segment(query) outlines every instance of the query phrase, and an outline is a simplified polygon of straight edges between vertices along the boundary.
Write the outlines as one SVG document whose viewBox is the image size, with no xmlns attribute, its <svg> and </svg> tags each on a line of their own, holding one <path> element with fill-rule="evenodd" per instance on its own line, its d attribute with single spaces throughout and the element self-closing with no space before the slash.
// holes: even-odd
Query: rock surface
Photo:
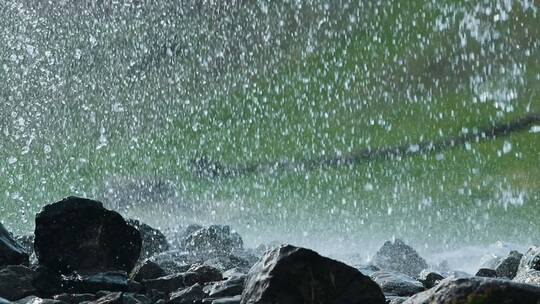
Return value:
<svg viewBox="0 0 540 304">
<path fill-rule="evenodd" d="M 340 262 L 321 256 L 312 250 L 286 245 L 267 252 L 259 262 L 255 264 L 248 274 L 241 302 L 243 304 L 261 304 L 266 303 L 295 304 L 299 303 L 308 304 L 323 303 L 327 304 L 342 303 L 360 304 L 385 303 L 385 299 L 379 286 L 368 277 L 364 275 L 356 269 Z"/>
<path fill-rule="evenodd" d="M 208 227 L 197 229 L 186 237 L 183 243 L 184 248 L 188 251 L 196 254 L 215 255 L 222 255 L 231 253 L 235 250 L 241 250 L 243 247 L 243 243 L 242 239 L 238 233 L 232 232 L 229 226 L 213 225 Z"/>
<path fill-rule="evenodd" d="M 384 243 L 374 257 L 373 262 L 374 264 L 382 269 L 400 272 L 412 277 L 418 277 L 422 270 L 428 268 L 428 264 L 413 248 L 406 244 L 401 239 L 396 239 L 394 242 L 388 241 Z"/>
<path fill-rule="evenodd" d="M 395 272 L 389 271 L 379 271 L 374 273 L 370 276 L 381 288 L 384 293 L 388 295 L 401 296 L 410 296 L 425 290 L 424 285 L 420 282 L 415 279 L 403 274 Z"/>
<path fill-rule="evenodd" d="M 419 281 L 423 283 L 424 287 L 427 289 L 431 288 L 438 284 L 439 282 L 445 278 L 442 274 L 432 271 L 424 270 L 420 273 L 419 277 Z"/>
<path fill-rule="evenodd" d="M 58 202 L 44 207 L 36 217 L 35 240 L 35 251 L 40 264 L 48 267 L 49 269 L 63 273 L 69 273 L 73 271 L 98 271 L 121 270 L 128 272 L 134 267 L 138 259 L 141 248 L 141 237 L 137 229 L 127 224 L 123 218 L 118 213 L 105 209 L 100 202 L 76 197 L 70 197 Z"/>
<path fill-rule="evenodd" d="M 203 291 L 203 287 L 199 284 L 196 284 L 188 288 L 175 292 L 171 294 L 168 303 L 175 304 L 190 304 L 197 303 L 201 301 L 208 295 Z"/>
<path fill-rule="evenodd" d="M 136 281 L 141 282 L 145 280 L 149 280 L 154 279 L 161 277 L 166 276 L 166 272 L 158 265 L 150 260 L 147 260 L 136 266 L 130 275 L 130 278 Z"/>
<path fill-rule="evenodd" d="M 533 246 L 526 252 L 521 260 L 517 273 L 513 280 L 514 281 L 520 283 L 524 283 L 538 285 L 540 286 L 540 247 Z"/>
<path fill-rule="evenodd" d="M 23 247 L 22 245 L 17 242 L 0 222 L 0 266 L 13 265 L 29 265 L 29 255 Z"/>
<path fill-rule="evenodd" d="M 444 304 L 470 303 L 471 304 L 481 303 L 498 304 L 508 303 L 537 304 L 540 300 L 540 287 L 516 283 L 506 280 L 473 277 L 471 278 L 465 278 L 457 279 L 451 278 L 443 280 L 440 284 L 433 288 L 424 292 L 415 295 L 404 302 L 404 304 L 429 304 L 433 303 Z"/>
<path fill-rule="evenodd" d="M 475 275 L 475 276 L 480 277 L 492 278 L 496 278 L 497 277 L 497 273 L 495 270 L 487 268 L 482 268 L 480 269 L 479 269 Z"/>
<path fill-rule="evenodd" d="M 498 262 L 495 268 L 495 270 L 497 277 L 513 279 L 516 275 L 523 255 L 517 251 L 511 251 L 509 254 Z"/>
<path fill-rule="evenodd" d="M 142 245 L 140 257 L 141 260 L 169 250 L 169 244 L 166 237 L 161 231 L 150 226 L 137 220 L 133 219 L 128 219 L 126 222 L 136 228 L 140 233 L 142 241 Z"/>
<path fill-rule="evenodd" d="M 20 265 L 12 265 L 10 266 L 6 266 L 0 269 L 0 297 L 13 301 L 21 299 L 28 296 L 36 294 L 36 290 L 33 286 L 32 282 L 34 274 L 34 271 L 24 266 Z"/>
</svg>

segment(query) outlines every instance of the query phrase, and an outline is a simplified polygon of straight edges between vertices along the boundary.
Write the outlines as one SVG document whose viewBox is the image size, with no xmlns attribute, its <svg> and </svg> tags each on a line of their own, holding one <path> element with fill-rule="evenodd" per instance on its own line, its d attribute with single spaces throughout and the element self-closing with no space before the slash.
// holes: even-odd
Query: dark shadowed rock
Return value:
<svg viewBox="0 0 540 304">
<path fill-rule="evenodd" d="M 166 276 L 166 272 L 158 265 L 150 260 L 146 260 L 140 264 L 136 266 L 130 275 L 130 278 L 134 280 L 139 282 L 143 282 L 143 280 L 147 280 L 154 279 L 161 277 Z"/>
<path fill-rule="evenodd" d="M 27 234 L 29 235 L 15 236 L 15 240 L 22 246 L 27 254 L 30 255 L 34 252 L 34 235 L 32 234 Z"/>
<path fill-rule="evenodd" d="M 186 287 L 186 284 L 184 282 L 184 274 L 180 273 L 154 279 L 149 280 L 145 280 L 142 282 L 147 290 L 155 290 L 159 292 L 168 293 L 175 291 L 182 288 Z"/>
<path fill-rule="evenodd" d="M 95 293 L 99 291 L 109 291 L 113 292 L 122 291 L 128 291 L 129 283 L 127 273 L 122 271 L 113 271 L 109 272 L 90 274 L 74 274 L 62 277 L 63 292 L 76 293 Z"/>
<path fill-rule="evenodd" d="M 386 241 L 376 254 L 373 260 L 374 264 L 382 269 L 400 272 L 412 277 L 418 277 L 418 276 L 422 270 L 428 268 L 427 262 L 411 247 L 398 238 L 394 242 Z"/>
<path fill-rule="evenodd" d="M 203 288 L 200 284 L 196 284 L 188 288 L 175 292 L 170 295 L 169 303 L 174 304 L 186 304 L 201 303 L 202 299 L 208 296 L 203 290 Z"/>
<path fill-rule="evenodd" d="M 92 294 L 74 294 L 62 293 L 64 294 L 55 295 L 52 299 L 64 302 L 68 304 L 78 304 L 82 302 L 86 302 L 95 300 L 96 295 Z"/>
<path fill-rule="evenodd" d="M 40 264 L 46 266 L 50 269 L 63 273 L 69 273 L 73 271 L 97 271 L 120 270 L 129 272 L 134 266 L 138 259 L 141 247 L 141 237 L 137 229 L 127 224 L 123 218 L 118 213 L 105 209 L 100 202 L 74 197 L 70 197 L 58 202 L 44 207 L 36 217 L 35 240 L 35 251 Z"/>
<path fill-rule="evenodd" d="M 368 277 L 364 275 L 356 269 L 340 262 L 324 257 L 311 250 L 288 245 L 280 247 L 268 252 L 263 256 L 262 260 L 255 264 L 248 274 L 241 302 L 245 304 L 261 304 L 265 303 L 295 304 L 299 303 L 308 304 L 322 303 L 326 304 L 343 303 L 358 304 L 385 303 L 385 298 L 379 286 Z"/>
<path fill-rule="evenodd" d="M 11 266 L 6 266 L 0 269 L 0 297 L 4 298 L 11 301 L 18 300 L 36 293 L 36 289 L 33 287 L 32 282 L 34 274 L 34 271 L 22 265 L 9 265 Z"/>
<path fill-rule="evenodd" d="M 445 278 L 444 276 L 437 272 L 427 270 L 423 270 L 420 274 L 419 276 L 419 280 L 424 286 L 427 289 L 431 288 L 438 284 L 439 282 Z"/>
<path fill-rule="evenodd" d="M 205 265 L 193 265 L 186 273 L 193 273 L 197 275 L 192 277 L 197 281 L 192 284 L 198 283 L 203 284 L 211 282 L 219 281 L 223 280 L 223 276 L 220 270 L 211 266 Z M 187 284 L 191 285 L 189 281 Z"/>
<path fill-rule="evenodd" d="M 513 279 L 516 276 L 520 262 L 523 256 L 524 255 L 516 251 L 511 251 L 509 254 L 498 262 L 495 268 L 496 273 L 497 277 Z"/>
<path fill-rule="evenodd" d="M 517 303 L 524 304 L 538 304 L 540 300 L 540 287 L 524 284 L 520 284 L 507 280 L 473 277 L 469 278 L 463 278 L 457 279 L 451 278 L 441 281 L 439 285 L 427 291 L 415 295 L 403 303 L 412 304 L 429 304 L 433 303 L 442 304 L 455 304 L 459 303 L 468 304 L 484 303 L 495 304 Z"/>
<path fill-rule="evenodd" d="M 140 233 L 142 241 L 142 245 L 140 257 L 141 260 L 148 258 L 156 254 L 169 250 L 169 245 L 167 240 L 165 236 L 161 231 L 150 226 L 137 220 L 133 219 L 128 219 L 127 223 L 135 227 Z"/>
<path fill-rule="evenodd" d="M 145 295 L 134 293 L 124 293 L 122 296 L 122 303 L 125 304 L 148 304 L 156 302 L 154 301 L 153 301 Z"/>
<path fill-rule="evenodd" d="M 225 281 L 215 283 L 209 287 L 209 297 L 214 298 L 230 297 L 234 296 L 241 295 L 243 291 L 245 280 L 245 276 L 234 277 L 229 279 Z"/>
<path fill-rule="evenodd" d="M 381 288 L 384 293 L 388 295 L 401 296 L 410 296 L 425 290 L 423 284 L 415 279 L 403 274 L 395 272 L 389 271 L 379 271 L 374 273 L 370 276 Z"/>
<path fill-rule="evenodd" d="M 243 247 L 243 243 L 242 239 L 238 233 L 232 232 L 229 226 L 215 225 L 199 229 L 193 232 L 186 237 L 183 243 L 183 247 L 188 251 L 198 255 L 222 255 L 231 253 L 235 250 L 241 250 Z"/>
<path fill-rule="evenodd" d="M 479 269 L 475 275 L 475 276 L 480 277 L 492 278 L 496 278 L 497 277 L 497 273 L 495 270 L 487 268 L 482 268 L 480 269 Z"/>
<path fill-rule="evenodd" d="M 28 266 L 29 262 L 29 255 L 21 244 L 18 243 L 13 237 L 5 228 L 0 222 L 0 266 L 11 265 L 24 265 Z"/>
<path fill-rule="evenodd" d="M 96 304 L 123 304 L 123 297 L 121 292 L 115 292 L 113 293 L 108 293 L 102 296 L 101 296 L 96 300 L 89 303 Z"/>
</svg>

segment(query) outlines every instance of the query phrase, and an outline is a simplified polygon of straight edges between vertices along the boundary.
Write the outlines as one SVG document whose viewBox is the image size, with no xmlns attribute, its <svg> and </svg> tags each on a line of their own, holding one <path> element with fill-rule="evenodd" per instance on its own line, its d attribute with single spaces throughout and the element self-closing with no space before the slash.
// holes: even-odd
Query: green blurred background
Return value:
<svg viewBox="0 0 540 304">
<path fill-rule="evenodd" d="M 251 245 L 274 239 L 339 250 L 399 236 L 425 249 L 439 250 L 502 241 L 531 244 L 540 238 L 540 126 L 495 139 L 461 145 L 434 153 L 422 153 L 409 157 L 363 161 L 354 165 L 310 170 L 276 170 L 223 178 L 202 178 L 195 175 L 190 164 L 194 158 L 203 156 L 226 165 L 301 160 L 344 154 L 364 149 L 439 140 L 540 112 L 540 22 L 538 1 L 268 1 L 152 1 L 67 1 L 51 4 L 35 0 L 0 2 L 0 220 L 17 234 L 31 231 L 34 216 L 41 206 L 72 194 L 99 199 L 125 214 L 164 228 L 195 222 L 232 224 Z"/>
</svg>

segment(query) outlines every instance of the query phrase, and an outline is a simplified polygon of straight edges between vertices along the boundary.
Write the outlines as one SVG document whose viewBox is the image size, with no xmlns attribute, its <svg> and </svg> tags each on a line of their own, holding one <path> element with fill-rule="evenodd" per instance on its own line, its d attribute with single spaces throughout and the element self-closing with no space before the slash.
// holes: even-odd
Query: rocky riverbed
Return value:
<svg viewBox="0 0 540 304">
<path fill-rule="evenodd" d="M 117 212 L 104 208 L 100 202 L 76 197 L 71 197 L 44 207 L 37 216 L 34 235 L 14 236 L 0 224 L 0 303 L 67 303 L 109 303 L 144 304 L 148 303 L 269 304 L 302 304 L 465 303 L 540 303 L 540 247 L 533 246 L 525 252 L 510 251 L 506 257 L 493 258 L 474 274 L 453 271 L 440 265 L 431 265 L 412 248 L 401 240 L 386 241 L 368 265 L 352 266 L 323 256 L 312 250 L 285 244 L 266 244 L 253 249 L 245 248 L 242 237 L 227 226 L 216 225 L 208 226 L 190 225 L 174 231 L 161 231 L 138 221 L 124 218 Z"/>
</svg>

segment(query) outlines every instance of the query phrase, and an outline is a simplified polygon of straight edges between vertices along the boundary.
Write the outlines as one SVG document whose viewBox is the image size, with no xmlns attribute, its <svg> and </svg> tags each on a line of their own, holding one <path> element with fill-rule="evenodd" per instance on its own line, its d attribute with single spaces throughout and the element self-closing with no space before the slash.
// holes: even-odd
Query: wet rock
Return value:
<svg viewBox="0 0 540 304">
<path fill-rule="evenodd" d="M 141 237 L 137 229 L 129 225 L 125 221 L 118 213 L 105 209 L 100 202 L 74 197 L 70 197 L 58 202 L 44 207 L 36 217 L 35 240 L 35 249 L 40 265 L 46 266 L 50 269 L 63 273 L 69 273 L 73 271 L 98 271 L 121 270 L 128 272 L 133 268 L 139 257 L 141 246 Z"/>
<path fill-rule="evenodd" d="M 523 256 L 524 255 L 516 251 L 511 251 L 509 254 L 498 262 L 495 268 L 496 273 L 497 277 L 513 279 L 516 276 L 520 262 Z"/>
<path fill-rule="evenodd" d="M 370 276 L 381 288 L 383 292 L 387 295 L 402 296 L 410 296 L 425 290 L 424 285 L 420 282 L 406 275 L 400 273 L 389 271 L 379 271 L 374 273 Z"/>
<path fill-rule="evenodd" d="M 270 303 L 291 304 L 302 303 L 306 304 L 325 303 L 331 304 L 336 303 L 385 303 L 385 299 L 379 286 L 368 277 L 364 275 L 356 269 L 340 262 L 324 257 L 311 250 L 287 245 L 275 249 L 266 253 L 263 257 L 250 271 L 246 279 L 245 289 L 243 293 L 241 303 L 245 304 Z"/>
<path fill-rule="evenodd" d="M 128 219 L 127 223 L 135 227 L 140 233 L 142 241 L 142 245 L 140 257 L 141 260 L 169 250 L 169 244 L 165 236 L 161 231 L 150 226 L 137 220 L 133 219 Z"/>
<path fill-rule="evenodd" d="M 528 269 L 530 270 L 524 270 L 519 272 L 513 280 L 514 282 L 521 283 L 536 285 L 540 286 L 540 271 L 532 269 Z"/>
<path fill-rule="evenodd" d="M 144 295 L 135 293 L 124 293 L 122 296 L 122 300 L 123 304 L 146 304 L 155 303 L 151 299 Z"/>
<path fill-rule="evenodd" d="M 391 296 L 390 296 L 386 298 L 387 302 L 387 304 L 400 304 L 406 301 L 409 297 Z"/>
<path fill-rule="evenodd" d="M 203 291 L 203 287 L 199 284 L 196 284 L 188 288 L 175 292 L 170 295 L 169 303 L 174 304 L 184 304 L 201 303 L 204 298 L 208 295 Z"/>
<path fill-rule="evenodd" d="M 211 266 L 205 265 L 194 265 L 187 271 L 186 275 L 191 274 L 196 274 L 194 275 L 185 276 L 186 284 L 191 285 L 197 283 L 203 284 L 211 282 L 219 281 L 223 280 L 223 276 L 220 270 Z M 188 279 L 194 280 L 194 282 L 189 282 Z"/>
<path fill-rule="evenodd" d="M 33 287 L 32 283 L 34 275 L 34 271 L 22 265 L 9 265 L 11 266 L 6 266 L 0 269 L 0 297 L 4 298 L 11 301 L 18 300 L 36 293 L 36 289 Z"/>
<path fill-rule="evenodd" d="M 480 269 L 479 269 L 475 275 L 475 276 L 480 277 L 492 278 L 496 278 L 497 277 L 497 273 L 495 270 L 486 268 L 482 268 Z"/>
<path fill-rule="evenodd" d="M 438 303 L 442 304 L 465 303 L 480 303 L 501 304 L 506 303 L 537 304 L 540 299 L 540 287 L 524 284 L 520 284 L 507 280 L 473 277 L 469 278 L 463 278 L 457 279 L 451 278 L 441 281 L 439 285 L 431 289 L 413 296 L 403 303 L 410 304 L 425 304 Z"/>
<path fill-rule="evenodd" d="M 183 243 L 183 247 L 188 251 L 198 255 L 210 255 L 217 256 L 231 253 L 235 250 L 241 250 L 243 247 L 243 243 L 242 239 L 238 233 L 231 231 L 230 226 L 215 225 L 199 229 L 193 232 L 186 237 Z"/>
<path fill-rule="evenodd" d="M 11 302 L 13 304 L 65 304 L 67 303 L 57 300 L 49 299 L 45 299 L 35 296 L 28 296 L 28 297 L 21 299 L 17 301 Z"/>
<path fill-rule="evenodd" d="M 173 274 L 177 273 L 186 272 L 191 266 L 195 261 L 191 255 L 181 251 L 177 250 L 171 250 L 166 252 L 161 253 L 150 258 L 150 260 L 156 264 L 164 270 L 168 274 Z"/>
<path fill-rule="evenodd" d="M 371 276 L 371 274 L 372 274 L 381 270 L 380 268 L 374 265 L 362 265 L 357 267 L 357 269 L 361 272 L 366 275 Z"/>
<path fill-rule="evenodd" d="M 529 284 L 540 285 L 540 247 L 533 246 L 526 252 L 522 258 L 516 275 L 513 280 L 514 282 L 523 283 Z"/>
<path fill-rule="evenodd" d="M 540 271 L 540 247 L 534 246 L 530 248 L 529 249 L 522 258 L 519 268 L 521 270 L 531 269 L 535 270 Z"/>
<path fill-rule="evenodd" d="M 127 273 L 122 271 L 113 271 L 109 272 L 90 274 L 74 274 L 62 277 L 63 292 L 76 293 L 95 293 L 99 291 L 109 291 L 113 292 L 122 291 L 128 291 L 129 287 L 129 283 Z"/>
<path fill-rule="evenodd" d="M 20 244 L 13 238 L 12 234 L 7 231 L 4 226 L 0 222 L 0 266 L 13 265 L 29 265 L 29 256 L 24 247 Z"/>
<path fill-rule="evenodd" d="M 240 304 L 241 302 L 241 296 L 235 296 L 233 297 L 229 297 L 225 298 L 215 299 L 210 303 L 212 304 Z"/>
<path fill-rule="evenodd" d="M 210 265 L 223 271 L 234 268 L 238 268 L 246 270 L 246 272 L 258 261 L 257 257 L 249 255 L 240 256 L 236 254 L 229 254 L 207 259 L 203 262 L 207 265 Z"/>
<path fill-rule="evenodd" d="M 373 264 L 381 268 L 381 269 L 394 271 L 402 273 L 412 277 L 417 277 L 422 270 L 428 268 L 427 262 L 411 247 L 398 238 L 394 242 L 386 241 L 376 254 L 373 260 Z"/>
<path fill-rule="evenodd" d="M 165 293 L 169 293 L 185 287 L 187 286 L 184 282 L 184 274 L 180 273 L 158 278 L 157 279 L 145 280 L 142 282 L 147 290 L 154 290 Z"/>
<path fill-rule="evenodd" d="M 444 276 L 437 272 L 425 270 L 424 270 L 420 273 L 419 277 L 419 281 L 423 284 L 426 289 L 429 289 L 433 287 L 439 283 L 439 282 L 445 278 Z"/>
<path fill-rule="evenodd" d="M 121 292 L 114 292 L 112 293 L 108 293 L 99 297 L 98 299 L 92 302 L 89 303 L 94 304 L 123 304 L 123 296 Z"/>
<path fill-rule="evenodd" d="M 74 294 L 62 293 L 64 294 L 55 295 L 52 299 L 64 302 L 68 304 L 78 304 L 82 302 L 86 302 L 95 300 L 96 295 L 92 294 Z"/>
<path fill-rule="evenodd" d="M 145 280 L 155 279 L 161 277 L 166 276 L 166 272 L 158 265 L 150 260 L 145 260 L 145 261 L 135 267 L 135 268 L 130 275 L 130 278 L 138 282 L 142 282 Z"/>
<path fill-rule="evenodd" d="M 236 277 L 220 282 L 216 283 L 210 286 L 208 290 L 209 297 L 214 298 L 230 297 L 240 295 L 242 294 L 244 287 L 245 280 L 245 276 Z"/>
<path fill-rule="evenodd" d="M 33 234 L 29 234 L 27 235 L 17 236 L 14 238 L 24 249 L 27 254 L 30 255 L 34 252 L 34 236 Z"/>
</svg>

